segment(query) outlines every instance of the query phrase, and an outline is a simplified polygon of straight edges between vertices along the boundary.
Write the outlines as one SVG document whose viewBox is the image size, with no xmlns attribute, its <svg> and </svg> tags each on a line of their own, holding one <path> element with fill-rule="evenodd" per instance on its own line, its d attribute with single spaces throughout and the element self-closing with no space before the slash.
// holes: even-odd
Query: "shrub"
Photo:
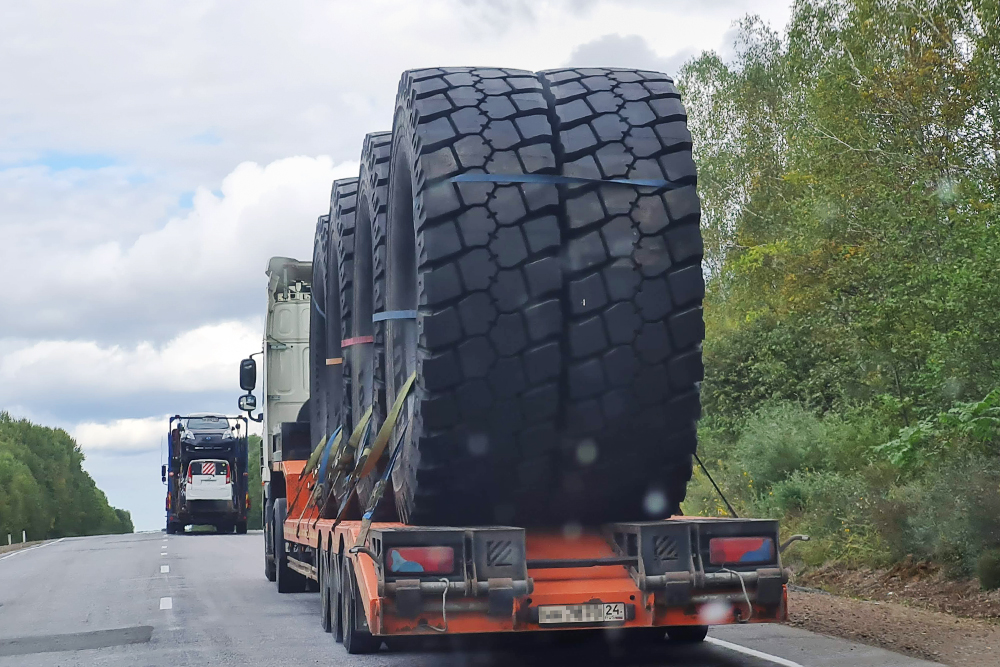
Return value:
<svg viewBox="0 0 1000 667">
<path fill-rule="evenodd" d="M 977 572 L 981 587 L 985 590 L 995 590 L 1000 588 L 1000 549 L 990 549 L 982 553 L 978 559 L 977 568 Z"/>
</svg>

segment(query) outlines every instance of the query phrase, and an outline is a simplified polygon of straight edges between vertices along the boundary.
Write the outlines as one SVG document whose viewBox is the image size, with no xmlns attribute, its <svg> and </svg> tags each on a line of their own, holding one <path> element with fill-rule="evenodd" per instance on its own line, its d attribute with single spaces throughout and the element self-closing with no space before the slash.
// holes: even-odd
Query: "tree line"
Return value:
<svg viewBox="0 0 1000 667">
<path fill-rule="evenodd" d="M 133 526 L 130 513 L 110 506 L 106 497 L 82 466 L 84 455 L 79 446 L 66 431 L 36 425 L 25 419 L 14 419 L 6 412 L 0 412 L 0 535 L 5 545 L 7 533 L 19 540 L 23 530 L 29 540 L 85 535 L 133 532 Z"/>
<path fill-rule="evenodd" d="M 811 561 L 891 562 L 910 555 L 938 560 L 957 574 L 969 574 L 981 554 L 1000 545 L 1000 298 L 1000 169 L 1000 13 L 997 0 L 796 0 L 786 30 L 779 32 L 752 16 L 739 23 L 731 57 L 708 51 L 688 62 L 678 76 L 693 136 L 703 207 L 707 275 L 703 455 L 744 510 L 783 518 L 790 529 L 810 531 L 820 537 L 798 552 Z M 687 504 L 703 512 L 721 509 L 699 475 Z"/>
</svg>

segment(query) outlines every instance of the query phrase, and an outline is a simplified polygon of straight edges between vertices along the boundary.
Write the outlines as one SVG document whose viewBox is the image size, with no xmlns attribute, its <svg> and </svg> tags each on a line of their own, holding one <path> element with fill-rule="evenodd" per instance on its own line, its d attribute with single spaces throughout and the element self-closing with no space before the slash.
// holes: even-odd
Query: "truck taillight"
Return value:
<svg viewBox="0 0 1000 667">
<path fill-rule="evenodd" d="M 710 562 L 714 565 L 727 565 L 731 564 L 746 565 L 752 565 L 772 563 L 775 557 L 775 551 L 773 539 L 766 537 L 728 537 L 724 538 L 712 538 L 709 542 Z"/>
<path fill-rule="evenodd" d="M 231 470 L 228 465 L 226 468 L 226 483 L 228 484 L 232 483 Z"/>
<path fill-rule="evenodd" d="M 389 571 L 393 573 L 450 574 L 454 571 L 454 549 L 450 547 L 393 547 L 388 550 L 387 557 Z"/>
</svg>

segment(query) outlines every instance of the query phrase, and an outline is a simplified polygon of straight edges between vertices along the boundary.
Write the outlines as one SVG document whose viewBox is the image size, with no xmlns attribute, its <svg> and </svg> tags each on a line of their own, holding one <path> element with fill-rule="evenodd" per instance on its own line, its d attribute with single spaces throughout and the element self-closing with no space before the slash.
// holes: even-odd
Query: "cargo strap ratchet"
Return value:
<svg viewBox="0 0 1000 667">
<path fill-rule="evenodd" d="M 347 481 L 346 492 L 337 513 L 333 526 L 334 528 L 342 522 L 344 515 L 359 481 L 372 472 L 385 450 L 410 391 L 416 380 L 416 373 L 413 373 L 403 385 L 376 437 L 372 444 L 363 448 L 357 458 L 357 462 Z M 375 506 L 380 498 L 385 485 L 384 483 L 377 485 L 363 519 L 361 532 L 358 537 L 366 537 Z M 387 479 L 396 458 L 402 447 L 397 443 L 392 456 L 381 479 Z M 362 540 L 355 544 L 363 544 Z"/>
<path fill-rule="evenodd" d="M 369 407 L 362 417 L 344 446 L 338 449 L 330 468 L 333 475 L 316 519 L 313 523 L 314 527 L 328 506 L 331 500 L 335 495 L 334 490 L 340 482 L 342 474 L 356 461 L 356 452 L 361 441 L 368 434 L 373 407 Z"/>
<path fill-rule="evenodd" d="M 317 481 L 311 492 L 308 500 L 304 505 L 299 516 L 300 520 L 309 506 L 314 504 L 327 466 L 330 450 L 339 448 L 342 437 L 342 430 L 339 426 L 331 438 L 323 437 L 310 456 L 299 478 L 304 479 L 318 467 Z M 297 502 L 300 492 L 308 483 L 302 483 L 298 489 L 292 507 Z M 296 533 L 298 535 L 298 525 Z"/>
</svg>

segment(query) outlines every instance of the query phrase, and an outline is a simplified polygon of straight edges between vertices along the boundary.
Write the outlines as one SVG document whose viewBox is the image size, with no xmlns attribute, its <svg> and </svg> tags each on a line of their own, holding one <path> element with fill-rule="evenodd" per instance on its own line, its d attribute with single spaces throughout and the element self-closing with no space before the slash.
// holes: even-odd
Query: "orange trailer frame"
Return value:
<svg viewBox="0 0 1000 667">
<path fill-rule="evenodd" d="M 352 569 L 357 588 L 346 593 L 356 595 L 359 625 L 377 639 L 419 635 L 520 632 L 601 627 L 642 628 L 692 628 L 735 623 L 773 623 L 787 620 L 787 574 L 780 563 L 776 522 L 747 519 L 675 517 L 661 521 L 612 525 L 590 530 L 549 531 L 511 527 L 418 527 L 386 522 L 370 524 L 367 545 L 352 549 L 362 531 L 362 522 L 319 519 L 315 508 L 290 508 L 282 529 L 288 567 L 321 584 L 321 559 L 329 570 L 340 574 L 346 561 Z M 392 575 L 386 565 L 382 542 L 433 544 L 439 539 L 465 544 L 465 551 L 484 551 L 481 533 L 513 540 L 514 552 L 523 551 L 523 575 L 512 577 L 455 577 Z M 756 567 L 705 567 L 704 554 L 691 545 L 717 537 L 763 535 L 772 541 L 773 560 Z M 566 623 L 542 621 L 541 609 L 606 604 L 625 617 Z M 643 560 L 642 553 L 682 561 L 685 553 L 693 565 L 668 572 L 651 573 L 652 556 Z M 304 461 L 283 462 L 288 498 L 296 497 Z M 684 539 L 692 540 L 685 552 Z"/>
</svg>

